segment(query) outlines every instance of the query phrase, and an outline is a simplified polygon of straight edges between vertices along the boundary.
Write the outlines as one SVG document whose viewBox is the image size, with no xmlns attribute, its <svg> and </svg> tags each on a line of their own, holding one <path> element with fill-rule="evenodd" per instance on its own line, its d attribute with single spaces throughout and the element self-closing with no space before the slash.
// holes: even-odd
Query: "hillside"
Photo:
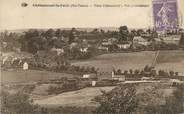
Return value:
<svg viewBox="0 0 184 114">
<path fill-rule="evenodd" d="M 133 69 L 140 69 L 144 68 L 145 65 L 151 65 L 154 59 L 156 52 L 154 51 L 143 51 L 143 52 L 125 53 L 114 53 L 101 55 L 90 59 L 85 61 L 80 61 L 72 63 L 73 65 L 86 66 L 94 66 L 100 69 L 100 71 L 102 71 L 107 72 L 112 71 L 113 68 L 118 69 L 126 70 Z M 157 59 L 156 69 L 163 69 L 167 71 L 172 70 L 174 70 L 178 72 L 184 72 L 184 59 L 183 61 L 184 55 L 184 51 L 180 51 L 173 50 L 175 51 L 160 51 L 159 55 Z"/>
<path fill-rule="evenodd" d="M 101 90 L 109 91 L 113 89 L 115 87 L 96 87 L 94 88 L 86 88 L 79 90 L 70 92 L 66 92 L 55 96 L 50 97 L 45 99 L 37 100 L 34 101 L 35 104 L 38 104 L 42 106 L 52 106 L 50 107 L 57 106 L 78 106 L 83 107 L 90 106 L 94 106 L 98 105 L 96 103 L 91 101 L 95 96 L 101 95 Z"/>
</svg>

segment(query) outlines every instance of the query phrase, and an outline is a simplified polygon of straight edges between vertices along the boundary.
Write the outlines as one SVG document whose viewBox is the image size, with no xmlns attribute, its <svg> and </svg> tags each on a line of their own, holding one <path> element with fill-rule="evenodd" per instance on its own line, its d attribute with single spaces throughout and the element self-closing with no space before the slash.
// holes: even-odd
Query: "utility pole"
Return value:
<svg viewBox="0 0 184 114">
<path fill-rule="evenodd" d="M 159 52 L 161 51 L 158 50 L 155 55 L 154 59 L 151 66 L 154 67 L 156 66 L 157 59 L 159 55 Z"/>
</svg>

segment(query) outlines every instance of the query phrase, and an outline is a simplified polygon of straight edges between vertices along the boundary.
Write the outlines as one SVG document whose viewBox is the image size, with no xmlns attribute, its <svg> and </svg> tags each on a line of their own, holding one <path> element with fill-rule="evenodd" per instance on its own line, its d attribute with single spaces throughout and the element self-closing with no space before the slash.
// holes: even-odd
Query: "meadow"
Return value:
<svg viewBox="0 0 184 114">
<path fill-rule="evenodd" d="M 95 102 L 91 101 L 94 97 L 102 94 L 101 91 L 102 90 L 109 91 L 113 89 L 115 87 L 87 87 L 89 88 L 85 88 L 80 90 L 75 91 L 67 92 L 57 95 L 49 97 L 48 98 L 35 100 L 34 103 L 45 107 L 53 107 L 66 106 L 64 107 L 69 106 L 80 107 L 84 107 L 88 106 L 89 107 L 93 107 L 99 105 Z"/>
<path fill-rule="evenodd" d="M 54 79 L 60 79 L 62 77 L 66 77 L 70 78 L 72 77 L 76 77 L 77 75 L 63 73 L 59 73 L 47 71 L 31 70 L 25 70 L 27 71 L 21 70 L 17 70 L 11 69 L 13 70 L 5 71 L 1 71 L 1 77 L 0 75 L 1 81 L 1 82 L 6 83 L 25 83 L 29 82 L 42 81 L 46 81 Z"/>
<path fill-rule="evenodd" d="M 154 60 L 156 53 L 155 51 L 141 51 L 143 52 L 124 53 L 118 53 L 104 54 L 84 61 L 81 61 L 73 62 L 72 65 L 83 66 L 93 66 L 97 68 L 99 68 L 100 71 L 105 72 L 110 72 L 114 69 L 112 68 L 124 70 L 135 69 L 142 69 L 146 66 L 144 65 L 151 65 Z M 156 69 L 160 70 L 160 69 L 168 71 L 173 70 L 177 72 L 184 72 L 184 51 L 180 50 L 173 50 L 171 51 L 160 51 L 156 62 L 155 67 Z"/>
</svg>

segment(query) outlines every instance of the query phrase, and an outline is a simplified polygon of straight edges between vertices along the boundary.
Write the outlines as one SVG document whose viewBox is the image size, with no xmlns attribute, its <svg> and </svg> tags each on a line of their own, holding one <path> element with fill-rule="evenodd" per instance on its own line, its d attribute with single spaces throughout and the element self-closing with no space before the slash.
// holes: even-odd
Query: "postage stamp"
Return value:
<svg viewBox="0 0 184 114">
<path fill-rule="evenodd" d="M 154 26 L 157 31 L 161 31 L 170 30 L 177 29 L 178 27 L 178 19 L 177 4 L 177 0 L 153 0 L 152 4 L 153 6 L 153 12 Z"/>
</svg>

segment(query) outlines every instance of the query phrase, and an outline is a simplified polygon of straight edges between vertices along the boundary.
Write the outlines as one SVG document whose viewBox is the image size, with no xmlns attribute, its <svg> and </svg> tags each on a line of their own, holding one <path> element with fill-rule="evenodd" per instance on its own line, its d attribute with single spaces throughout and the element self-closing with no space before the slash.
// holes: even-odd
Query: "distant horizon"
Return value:
<svg viewBox="0 0 184 114">
<path fill-rule="evenodd" d="M 48 27 L 44 28 L 38 28 L 40 27 L 36 28 L 25 28 L 11 29 L 2 29 L 0 30 L 1 32 L 4 31 L 16 31 L 31 30 L 32 29 L 41 30 L 56 29 L 66 29 L 64 30 L 69 29 L 75 28 L 78 29 L 85 29 L 83 30 L 88 29 L 104 29 L 108 30 L 117 29 L 121 26 L 115 27 L 117 26 L 112 27 L 114 26 L 110 27 L 104 27 L 106 26 L 102 27 L 50 27 L 46 28 Z M 132 28 L 131 26 L 131 28 L 127 26 L 128 28 L 129 29 L 131 30 L 136 29 L 149 29 L 150 28 L 151 29 L 155 27 L 150 27 L 136 28 Z M 120 25 L 122 26 L 126 26 L 127 25 Z"/>
</svg>

